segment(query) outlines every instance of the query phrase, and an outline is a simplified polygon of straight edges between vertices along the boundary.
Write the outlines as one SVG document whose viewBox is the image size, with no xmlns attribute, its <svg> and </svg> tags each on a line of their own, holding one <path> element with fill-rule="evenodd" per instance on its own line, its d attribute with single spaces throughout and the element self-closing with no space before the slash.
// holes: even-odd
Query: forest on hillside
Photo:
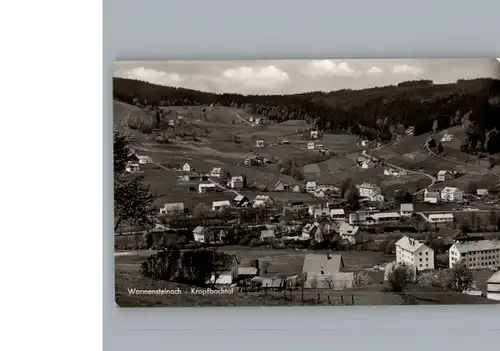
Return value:
<svg viewBox="0 0 500 351">
<path fill-rule="evenodd" d="M 305 120 L 314 124 L 318 129 L 328 132 L 347 132 L 369 139 L 388 141 L 412 125 L 415 135 L 438 131 L 456 125 L 462 126 L 465 134 L 461 148 L 464 153 L 500 153 L 500 80 L 486 79 L 459 80 L 455 83 L 447 84 L 436 84 L 428 80 L 402 82 L 397 85 L 358 90 L 345 89 L 331 92 L 313 92 L 290 95 L 260 95 L 216 94 L 187 89 L 156 85 L 140 81 L 114 77 L 113 86 L 114 99 L 143 107 L 156 112 L 156 106 L 217 105 L 241 108 L 252 114 L 259 114 L 274 122 L 283 122 L 289 120 Z"/>
</svg>

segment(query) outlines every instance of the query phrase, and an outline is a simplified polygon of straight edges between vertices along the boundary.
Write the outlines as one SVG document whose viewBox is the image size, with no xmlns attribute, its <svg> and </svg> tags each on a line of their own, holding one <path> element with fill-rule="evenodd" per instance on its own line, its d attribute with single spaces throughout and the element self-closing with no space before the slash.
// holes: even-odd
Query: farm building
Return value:
<svg viewBox="0 0 500 351">
<path fill-rule="evenodd" d="M 425 188 L 424 195 L 424 202 L 436 204 L 439 201 L 440 197 L 440 193 L 437 191 L 429 191 L 426 189 Z"/>
<path fill-rule="evenodd" d="M 151 157 L 149 156 L 140 155 L 136 155 L 136 156 L 138 160 L 139 164 L 148 164 L 153 163 L 153 161 Z"/>
<path fill-rule="evenodd" d="M 308 142 L 307 145 L 307 149 L 310 150 L 314 150 L 315 148 L 315 143 L 313 142 Z"/>
<path fill-rule="evenodd" d="M 316 219 L 325 218 L 329 217 L 329 209 L 327 208 L 315 208 L 313 212 L 313 217 Z"/>
<path fill-rule="evenodd" d="M 191 170 L 192 170 L 190 166 L 187 162 L 183 164 L 182 169 L 185 172 L 191 172 Z"/>
<path fill-rule="evenodd" d="M 264 195 L 257 195 L 254 200 L 253 203 L 253 207 L 257 208 L 258 207 L 271 207 L 274 205 L 274 201 L 270 196 Z"/>
<path fill-rule="evenodd" d="M 313 139 L 317 139 L 319 134 L 318 131 L 314 130 L 313 129 L 310 133 L 310 138 Z"/>
<path fill-rule="evenodd" d="M 359 227 L 357 226 L 353 226 L 345 222 L 343 222 L 339 225 L 338 229 L 338 233 L 342 239 L 347 240 L 352 244 L 356 244 L 356 236 L 358 235 Z"/>
<path fill-rule="evenodd" d="M 258 267 L 240 267 L 242 266 L 238 267 L 238 279 L 245 279 L 252 278 L 258 275 L 259 274 L 259 270 Z"/>
<path fill-rule="evenodd" d="M 166 203 L 163 208 L 160 208 L 160 214 L 163 215 L 170 215 L 183 214 L 185 209 L 183 203 Z"/>
<path fill-rule="evenodd" d="M 487 284 L 487 297 L 488 299 L 500 301 L 500 271 L 498 271 L 495 273 L 488 279 Z"/>
<path fill-rule="evenodd" d="M 340 272 L 344 265 L 341 255 L 323 254 L 309 254 L 305 256 L 303 268 L 303 272 L 306 276 L 305 288 L 326 288 L 336 290 L 341 290 L 347 288 L 351 288 L 353 284 L 354 276 L 353 272 Z"/>
<path fill-rule="evenodd" d="M 455 242 L 449 250 L 449 264 L 450 268 L 460 261 L 464 262 L 469 268 L 474 269 L 500 268 L 500 241 L 496 240 L 477 240 L 479 241 L 463 242 Z"/>
<path fill-rule="evenodd" d="M 243 177 L 241 176 L 233 176 L 230 181 L 229 184 L 229 186 L 233 189 L 240 189 L 242 188 L 244 184 Z"/>
<path fill-rule="evenodd" d="M 214 201 L 212 205 L 212 210 L 214 211 L 218 211 L 223 209 L 224 208 L 230 208 L 231 206 L 230 201 L 228 200 L 225 200 L 221 201 Z"/>
<path fill-rule="evenodd" d="M 413 215 L 414 211 L 414 207 L 412 203 L 404 203 L 400 205 L 400 215 L 403 217 L 410 217 Z"/>
<path fill-rule="evenodd" d="M 419 271 L 428 270 L 434 269 L 434 251 L 430 248 L 417 240 L 405 236 L 396 242 L 396 260 L 398 264 L 404 264 L 410 266 L 412 266 Z"/>
<path fill-rule="evenodd" d="M 209 280 L 211 284 L 215 283 L 217 285 L 231 285 L 237 279 L 238 275 L 238 268 L 239 264 L 238 260 L 235 255 L 234 257 L 233 255 L 233 260 L 228 270 L 225 271 L 221 273 L 216 278 L 213 274 Z"/>
<path fill-rule="evenodd" d="M 294 192 L 302 192 L 304 191 L 304 187 L 302 185 L 298 184 L 294 186 L 292 190 Z"/>
<path fill-rule="evenodd" d="M 440 194 L 441 196 L 441 200 L 447 202 L 459 202 L 463 200 L 463 192 L 459 189 L 455 187 L 446 187 L 444 188 L 443 188 Z"/>
<path fill-rule="evenodd" d="M 257 140 L 256 143 L 256 147 L 261 148 L 265 146 L 265 144 L 264 140 Z"/>
<path fill-rule="evenodd" d="M 454 221 L 454 215 L 451 213 L 443 213 L 441 214 L 429 214 L 428 219 L 429 222 L 434 223 L 449 223 Z"/>
<path fill-rule="evenodd" d="M 453 175 L 450 171 L 444 170 L 440 170 L 437 174 L 437 180 L 442 182 L 447 180 L 451 180 L 455 178 L 454 177 Z"/>
<path fill-rule="evenodd" d="M 315 181 L 308 181 L 306 184 L 306 191 L 310 192 L 316 190 L 317 185 Z"/>
<path fill-rule="evenodd" d="M 140 168 L 138 163 L 127 163 L 126 168 L 125 167 L 126 172 L 131 173 L 135 173 L 140 171 Z"/>
<path fill-rule="evenodd" d="M 201 193 L 212 192 L 216 191 L 217 188 L 215 184 L 211 183 L 200 183 L 198 187 L 198 192 Z"/>
</svg>

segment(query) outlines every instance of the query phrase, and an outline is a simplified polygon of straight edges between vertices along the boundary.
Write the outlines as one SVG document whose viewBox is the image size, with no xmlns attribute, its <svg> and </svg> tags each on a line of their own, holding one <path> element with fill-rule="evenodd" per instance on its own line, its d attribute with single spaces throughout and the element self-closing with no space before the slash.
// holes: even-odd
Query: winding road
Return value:
<svg viewBox="0 0 500 351">
<path fill-rule="evenodd" d="M 413 195 L 420 194 L 418 193 L 422 192 L 431 187 L 436 183 L 437 179 L 433 176 L 424 172 L 407 169 L 384 161 L 384 164 L 390 167 L 405 171 L 410 174 L 415 174 L 424 176 L 430 179 L 432 181 L 431 182 L 427 187 L 420 190 L 414 193 Z M 367 157 L 373 160 L 379 161 L 380 159 L 374 156 L 367 154 L 367 150 L 363 150 L 362 152 L 363 156 Z M 384 147 L 391 144 L 386 144 L 378 148 L 374 148 L 379 150 Z"/>
<path fill-rule="evenodd" d="M 437 158 L 455 163 L 456 164 L 462 165 L 470 167 L 475 167 L 479 169 L 496 177 L 496 178 L 500 180 L 500 175 L 486 168 L 476 165 L 467 163 L 453 159 L 439 155 L 433 151 L 432 151 L 428 145 L 429 140 L 433 137 L 429 137 L 426 141 L 424 145 L 425 149 L 426 148 L 430 155 Z"/>
</svg>

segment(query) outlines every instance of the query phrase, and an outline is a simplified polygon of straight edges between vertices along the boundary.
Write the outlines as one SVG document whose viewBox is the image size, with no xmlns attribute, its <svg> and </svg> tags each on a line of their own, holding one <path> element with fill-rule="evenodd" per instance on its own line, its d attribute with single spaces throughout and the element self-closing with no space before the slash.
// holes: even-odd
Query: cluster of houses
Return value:
<svg viewBox="0 0 500 351">
<path fill-rule="evenodd" d="M 133 160 L 127 162 L 125 168 L 126 172 L 131 173 L 135 173 L 140 172 L 140 165 L 143 164 L 150 164 L 154 162 L 150 156 L 136 154 L 134 150 L 133 149 L 129 149 L 129 157 L 133 158 Z"/>
</svg>

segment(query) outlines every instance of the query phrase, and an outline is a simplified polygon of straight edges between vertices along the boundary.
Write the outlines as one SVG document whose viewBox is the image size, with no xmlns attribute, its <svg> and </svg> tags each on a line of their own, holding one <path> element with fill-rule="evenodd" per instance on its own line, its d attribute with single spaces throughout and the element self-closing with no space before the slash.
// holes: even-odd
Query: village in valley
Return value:
<svg viewBox="0 0 500 351">
<path fill-rule="evenodd" d="M 276 102 L 250 100 L 165 87 L 128 79 L 114 78 L 115 159 L 121 157 L 120 178 L 115 177 L 115 247 L 117 303 L 122 306 L 351 305 L 500 303 L 500 167 L 493 152 L 470 152 L 464 148 L 464 139 L 468 132 L 463 121 L 453 122 L 452 111 L 465 116 L 469 111 L 446 110 L 446 126 L 437 114 L 427 127 L 389 122 L 380 116 L 374 116 L 376 128 L 328 125 L 293 106 L 283 119 Z M 124 201 L 139 201 L 141 195 L 151 208 L 129 209 Z M 428 91 L 453 89 L 423 82 Z M 415 88 L 410 84 L 394 87 L 395 94 Z M 131 288 L 143 291 L 165 291 L 151 294 L 131 294 Z M 128 181 L 140 196 L 123 190 Z M 195 287 L 211 293 L 190 294 Z M 389 131 L 388 136 L 377 132 L 378 128 Z"/>
</svg>

